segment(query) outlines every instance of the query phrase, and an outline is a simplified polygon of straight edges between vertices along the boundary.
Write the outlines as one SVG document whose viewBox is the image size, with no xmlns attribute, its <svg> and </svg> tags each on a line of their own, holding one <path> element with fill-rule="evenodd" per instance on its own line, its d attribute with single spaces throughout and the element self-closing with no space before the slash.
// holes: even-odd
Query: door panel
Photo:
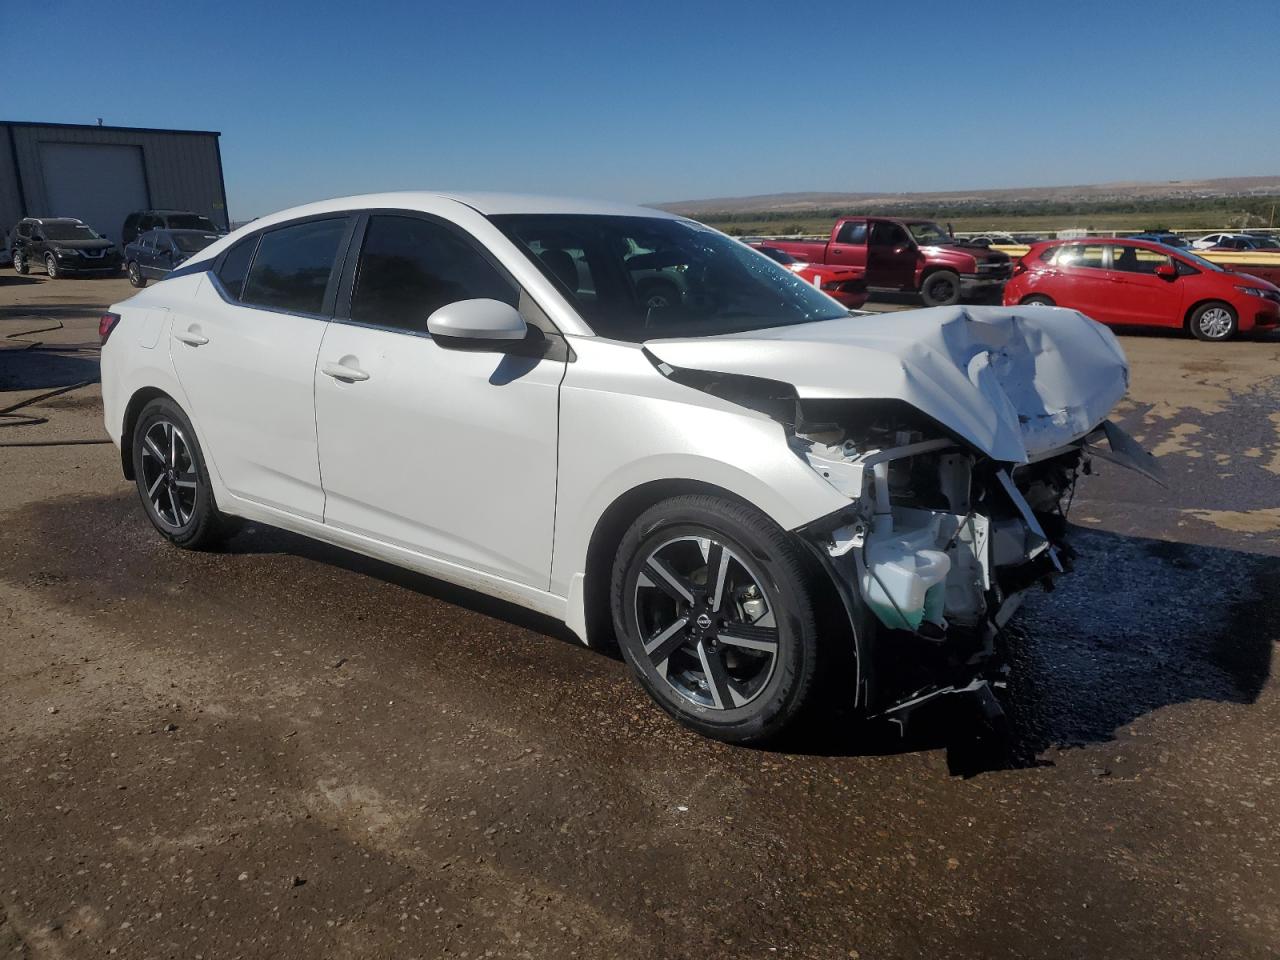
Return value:
<svg viewBox="0 0 1280 960">
<path fill-rule="evenodd" d="M 549 586 L 555 501 L 559 386 L 566 362 L 441 348 L 427 335 L 335 322 L 326 331 L 314 384 L 320 460 L 326 498 L 324 523 L 541 589 Z M 365 379 L 341 378 L 344 367 Z"/>
<path fill-rule="evenodd" d="M 1056 274 L 1052 282 L 1042 285 L 1038 291 L 1048 294 L 1058 305 L 1078 310 L 1095 320 L 1105 323 L 1123 322 L 1115 319 L 1117 315 L 1114 302 L 1119 285 L 1111 281 L 1108 269 L 1107 248 L 1101 244 L 1073 244 L 1061 248 L 1055 260 L 1053 269 Z"/>
<path fill-rule="evenodd" d="M 842 224 L 834 240 L 828 245 L 826 263 L 852 267 L 857 269 L 860 275 L 865 273 L 867 266 L 867 225 L 865 221 L 851 220 Z"/>
<path fill-rule="evenodd" d="M 913 288 L 915 284 L 915 271 L 918 251 L 916 246 L 902 226 L 894 222 L 871 220 L 870 225 L 866 259 L 866 281 L 869 286 L 899 289 Z"/>
<path fill-rule="evenodd" d="M 201 444 L 226 487 L 237 496 L 318 521 L 323 518 L 323 500 L 318 463 L 313 395 L 316 359 L 327 321 L 256 309 L 224 302 L 208 279 L 192 304 L 173 310 L 171 353 Z"/>
<path fill-rule="evenodd" d="M 1116 322 L 1175 327 L 1181 326 L 1183 285 L 1181 280 L 1167 280 L 1155 275 L 1154 269 L 1161 264 L 1173 265 L 1172 257 L 1144 248 L 1112 245 L 1110 278 L 1115 285 L 1113 296 L 1113 308 L 1120 319 Z"/>
</svg>

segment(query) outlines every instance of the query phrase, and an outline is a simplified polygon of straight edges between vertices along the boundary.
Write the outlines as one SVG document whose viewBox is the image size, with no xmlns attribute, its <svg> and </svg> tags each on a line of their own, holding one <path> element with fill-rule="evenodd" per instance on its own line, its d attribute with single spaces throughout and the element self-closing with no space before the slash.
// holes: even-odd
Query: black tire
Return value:
<svg viewBox="0 0 1280 960">
<path fill-rule="evenodd" d="M 178 546 L 188 549 L 206 549 L 219 543 L 230 531 L 230 524 L 217 508 L 202 452 L 191 423 L 179 406 L 169 398 L 158 398 L 148 403 L 139 414 L 130 442 L 135 480 L 147 516 L 160 534 Z M 174 444 L 158 444 L 159 452 L 150 449 L 147 441 L 170 436 L 165 426 L 177 429 L 179 439 L 177 457 L 169 458 Z"/>
<path fill-rule="evenodd" d="M 126 267 L 129 282 L 136 288 L 146 288 L 148 279 L 141 275 L 139 265 L 134 261 L 129 261 Z"/>
<path fill-rule="evenodd" d="M 638 288 L 638 294 L 647 309 L 660 309 L 679 306 L 682 301 L 682 297 L 679 290 L 674 284 L 663 281 L 652 281 Z"/>
<path fill-rule="evenodd" d="M 1023 305 L 1035 305 L 1056 306 L 1055 302 L 1049 297 L 1045 295 L 1039 294 L 1023 298 L 1020 302 Z"/>
<path fill-rule="evenodd" d="M 58 279 L 60 276 L 57 265 L 56 257 L 51 252 L 44 257 L 47 276 L 51 279 Z"/>
<path fill-rule="evenodd" d="M 18 250 L 14 250 L 12 254 L 12 265 L 16 273 L 22 275 L 28 274 L 29 270 L 29 264 L 24 253 Z"/>
<path fill-rule="evenodd" d="M 925 306 L 930 307 L 948 305 L 952 305 L 959 302 L 961 294 L 960 279 L 957 273 L 947 270 L 939 270 L 928 275 L 923 282 L 920 293 Z"/>
<path fill-rule="evenodd" d="M 813 565 L 786 532 L 755 508 L 715 496 L 694 495 L 671 498 L 645 511 L 625 533 L 614 562 L 611 585 L 613 623 L 625 658 L 641 685 L 664 710 L 680 722 L 706 736 L 731 743 L 759 743 L 775 738 L 798 719 L 814 698 L 819 649 Z M 685 602 L 674 590 L 651 579 L 651 557 L 673 572 L 692 596 Z M 697 568 L 686 579 L 665 558 L 682 549 Z M 654 604 L 666 604 L 669 619 L 645 617 Z M 747 619 L 742 610 L 754 602 L 756 620 Z M 759 644 L 759 649 L 743 649 L 743 642 Z M 720 606 L 712 606 L 714 593 L 723 598 Z M 681 619 L 688 625 L 671 633 Z M 727 553 L 723 566 L 714 562 Z"/>
<path fill-rule="evenodd" d="M 1191 313 L 1188 323 L 1191 333 L 1200 340 L 1214 342 L 1224 342 L 1236 336 L 1239 330 L 1238 314 L 1234 308 L 1222 301 L 1211 301 L 1200 305 Z"/>
</svg>

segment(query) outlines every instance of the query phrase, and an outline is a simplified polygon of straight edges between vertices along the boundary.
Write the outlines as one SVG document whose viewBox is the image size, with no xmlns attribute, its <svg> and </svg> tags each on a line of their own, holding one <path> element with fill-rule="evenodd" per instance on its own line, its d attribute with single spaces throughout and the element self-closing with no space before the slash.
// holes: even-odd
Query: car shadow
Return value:
<svg viewBox="0 0 1280 960">
<path fill-rule="evenodd" d="M 20 286 L 27 285 L 39 284 L 43 282 L 41 278 L 13 273 L 0 274 L 0 287 Z"/>
<path fill-rule="evenodd" d="M 914 715 L 904 734 L 887 724 L 857 731 L 829 730 L 799 752 L 833 754 L 895 753 L 945 748 L 952 773 L 963 775 L 1046 764 L 1045 752 L 1108 742 L 1133 722 L 1163 708 L 1198 701 L 1250 704 L 1256 701 L 1270 676 L 1274 645 L 1280 638 L 1280 558 L 1226 549 L 1121 535 L 1073 526 L 1070 540 L 1079 553 L 1073 573 L 1059 579 L 1052 593 L 1032 592 L 1003 637 L 1012 669 L 1004 702 L 1006 721 L 996 730 L 985 724 L 973 700 L 952 697 Z"/>
<path fill-rule="evenodd" d="M 79 383 L 96 382 L 101 374 L 97 356 L 90 356 L 17 347 L 0 347 L 0 391 L 54 389 Z"/>
<path fill-rule="evenodd" d="M 950 772 L 959 776 L 1044 765 L 1046 752 L 1108 742 L 1131 723 L 1160 709 L 1196 701 L 1249 704 L 1255 702 L 1270 677 L 1273 645 L 1280 636 L 1280 558 L 1073 527 L 1071 540 L 1079 553 L 1074 572 L 1060 579 L 1053 593 L 1033 592 L 1006 632 L 1012 671 L 1004 702 L 1007 724 L 992 730 L 970 698 L 949 698 L 914 715 L 904 731 L 883 721 L 861 720 L 837 705 L 772 749 L 800 755 L 871 756 L 945 749 Z M 382 580 L 571 644 L 581 643 L 560 621 L 478 592 L 274 528 L 250 524 L 225 546 L 231 553 L 291 553 Z M 598 654 L 618 661 L 617 649 L 597 650 Z"/>
<path fill-rule="evenodd" d="M 546 636 L 581 647 L 582 643 L 563 622 L 504 600 L 424 574 L 278 528 L 263 524 L 246 522 L 221 548 L 222 552 L 241 555 L 286 553 L 380 580 Z"/>
</svg>

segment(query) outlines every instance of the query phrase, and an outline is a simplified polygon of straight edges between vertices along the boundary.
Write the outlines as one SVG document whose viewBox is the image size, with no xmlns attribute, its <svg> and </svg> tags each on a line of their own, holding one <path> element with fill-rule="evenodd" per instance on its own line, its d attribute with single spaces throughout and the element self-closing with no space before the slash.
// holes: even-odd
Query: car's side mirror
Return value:
<svg viewBox="0 0 1280 960">
<path fill-rule="evenodd" d="M 528 327 L 524 319 L 517 310 L 508 304 L 492 299 L 481 298 L 454 302 L 439 308 L 430 315 L 427 322 L 427 330 L 441 347 L 453 349 L 503 351 L 526 339 Z"/>
<path fill-rule="evenodd" d="M 1171 264 L 1164 263 L 1156 266 L 1154 273 L 1159 277 L 1166 280 L 1175 280 L 1178 276 L 1178 270 Z"/>
</svg>

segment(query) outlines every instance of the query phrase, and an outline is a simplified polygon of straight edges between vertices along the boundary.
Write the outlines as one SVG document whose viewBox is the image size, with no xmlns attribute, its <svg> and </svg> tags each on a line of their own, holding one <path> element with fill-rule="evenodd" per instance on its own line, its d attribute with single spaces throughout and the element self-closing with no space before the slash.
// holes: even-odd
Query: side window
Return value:
<svg viewBox="0 0 1280 960">
<path fill-rule="evenodd" d="M 1172 257 L 1149 249 L 1118 245 L 1112 247 L 1112 269 L 1125 272 L 1153 275 L 1157 267 L 1161 265 L 1172 265 Z"/>
<path fill-rule="evenodd" d="M 348 224 L 346 217 L 302 223 L 269 231 L 263 234 L 244 285 L 242 301 L 248 305 L 308 314 L 319 314 L 323 308 L 325 295 L 339 247 Z"/>
<path fill-rule="evenodd" d="M 1047 247 L 1039 256 L 1039 260 L 1046 263 L 1051 263 L 1055 256 L 1064 248 L 1056 247 Z"/>
<path fill-rule="evenodd" d="M 1055 264 L 1061 268 L 1090 268 L 1099 269 L 1104 267 L 1104 246 L 1098 245 L 1072 244 L 1062 248 Z"/>
<path fill-rule="evenodd" d="M 31 234 L 31 228 L 29 223 L 22 222 L 18 225 L 17 232 L 18 236 L 24 238 L 29 238 Z"/>
<path fill-rule="evenodd" d="M 387 215 L 370 217 L 358 263 L 350 310 L 351 320 L 425 333 L 428 316 L 440 307 L 456 301 L 479 298 L 495 299 L 517 307 L 520 292 L 468 240 L 446 225 L 414 217 Z"/>
<path fill-rule="evenodd" d="M 870 245 L 875 246 L 895 247 L 907 243 L 906 231 L 900 225 L 886 222 L 877 222 L 872 224 L 870 234 Z"/>
<path fill-rule="evenodd" d="M 254 235 L 239 242 L 226 253 L 217 273 L 218 278 L 224 288 L 233 299 L 240 300 L 246 276 L 259 240 L 259 235 Z"/>
<path fill-rule="evenodd" d="M 865 221 L 851 221 L 843 224 L 837 234 L 836 243 L 854 245 L 864 245 L 867 241 L 867 225 Z"/>
</svg>

